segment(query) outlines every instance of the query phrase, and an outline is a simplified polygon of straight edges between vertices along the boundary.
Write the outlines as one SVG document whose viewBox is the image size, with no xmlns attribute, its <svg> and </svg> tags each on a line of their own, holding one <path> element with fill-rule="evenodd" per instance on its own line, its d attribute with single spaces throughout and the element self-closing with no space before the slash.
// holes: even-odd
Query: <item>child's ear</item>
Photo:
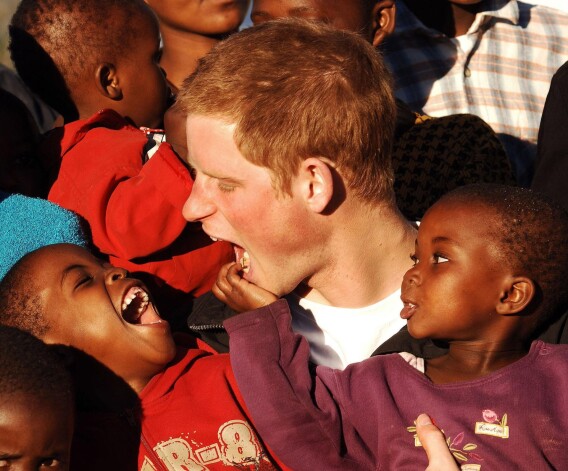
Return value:
<svg viewBox="0 0 568 471">
<path fill-rule="evenodd" d="M 395 28 L 395 18 L 396 8 L 394 0 L 378 0 L 372 10 L 373 20 L 373 33 L 372 44 L 376 47 L 383 42 L 385 38 L 393 33 Z"/>
<path fill-rule="evenodd" d="M 309 208 L 316 213 L 323 213 L 330 202 L 333 196 L 334 186 L 334 180 L 332 170 L 329 163 L 320 158 L 312 157 L 304 160 L 300 166 L 297 182 L 301 185 L 301 193 Z"/>
<path fill-rule="evenodd" d="M 122 99 L 122 91 L 119 83 L 117 71 L 115 65 L 111 63 L 102 63 L 97 66 L 95 73 L 95 79 L 97 88 L 102 95 L 112 100 L 118 100 Z"/>
<path fill-rule="evenodd" d="M 515 277 L 508 281 L 502 293 L 496 309 L 497 314 L 505 315 L 518 313 L 525 309 L 532 300 L 535 294 L 535 286 L 532 280 L 526 277 Z"/>
</svg>

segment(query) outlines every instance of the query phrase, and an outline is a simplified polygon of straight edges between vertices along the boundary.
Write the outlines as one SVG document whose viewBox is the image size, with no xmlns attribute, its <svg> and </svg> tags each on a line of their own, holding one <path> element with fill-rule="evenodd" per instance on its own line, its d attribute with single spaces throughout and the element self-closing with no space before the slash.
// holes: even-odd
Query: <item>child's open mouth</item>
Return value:
<svg viewBox="0 0 568 471">
<path fill-rule="evenodd" d="M 163 321 L 154 309 L 147 292 L 139 286 L 132 287 L 126 292 L 122 301 L 121 310 L 121 315 L 126 322 L 137 325 L 144 325 L 160 323 Z"/>
</svg>

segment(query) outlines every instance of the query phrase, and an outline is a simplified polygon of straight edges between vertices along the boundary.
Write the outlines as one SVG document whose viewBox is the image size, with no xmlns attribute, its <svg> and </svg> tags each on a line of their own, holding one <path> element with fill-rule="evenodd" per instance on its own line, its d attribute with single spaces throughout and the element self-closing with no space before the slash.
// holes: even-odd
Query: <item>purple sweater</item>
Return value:
<svg viewBox="0 0 568 471">
<path fill-rule="evenodd" d="M 436 385 L 397 354 L 373 357 L 341 371 L 320 366 L 309 368 L 309 346 L 302 337 L 291 331 L 290 314 L 286 301 L 281 300 L 269 306 L 224 321 L 230 336 L 231 362 L 240 388 L 261 436 L 279 458 L 294 470 L 425 470 L 427 458 L 414 433 L 414 421 L 420 413 L 427 412 L 444 432 L 455 458 L 466 470 L 568 470 L 568 346 L 547 344 L 536 340 L 527 355 L 518 361 L 482 378 L 465 382 Z"/>
</svg>

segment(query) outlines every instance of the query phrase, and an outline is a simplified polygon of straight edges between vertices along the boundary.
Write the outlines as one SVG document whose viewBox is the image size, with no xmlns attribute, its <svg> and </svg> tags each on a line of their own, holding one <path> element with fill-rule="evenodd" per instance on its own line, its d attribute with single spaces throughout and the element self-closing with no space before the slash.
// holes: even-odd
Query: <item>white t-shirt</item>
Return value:
<svg viewBox="0 0 568 471">
<path fill-rule="evenodd" d="M 320 304 L 292 294 L 286 297 L 289 303 L 292 314 L 292 327 L 294 331 L 304 336 L 310 345 L 311 359 L 315 364 L 327 366 L 337 369 L 343 369 L 348 365 L 369 358 L 374 351 L 383 343 L 399 331 L 407 322 L 399 317 L 403 304 L 400 298 L 400 289 L 386 298 L 370 306 L 355 309 L 351 308 L 341 308 Z"/>
</svg>

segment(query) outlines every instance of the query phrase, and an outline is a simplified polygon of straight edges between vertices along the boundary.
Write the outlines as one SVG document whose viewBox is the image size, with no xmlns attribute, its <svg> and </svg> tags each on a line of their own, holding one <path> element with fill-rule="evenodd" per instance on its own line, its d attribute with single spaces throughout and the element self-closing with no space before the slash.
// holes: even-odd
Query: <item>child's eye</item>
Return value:
<svg viewBox="0 0 568 471">
<path fill-rule="evenodd" d="M 23 153 L 15 157 L 14 161 L 17 165 L 25 167 L 34 166 L 32 165 L 37 165 L 37 162 L 35 158 L 32 154 Z"/>
<path fill-rule="evenodd" d="M 50 468 L 54 468 L 59 466 L 60 465 L 60 461 L 54 458 L 46 458 L 48 459 L 44 459 L 41 463 L 41 467 Z"/>
<path fill-rule="evenodd" d="M 433 256 L 433 260 L 434 264 L 439 264 L 444 263 L 449 261 L 449 260 L 441 255 L 438 254 L 434 254 Z"/>
<path fill-rule="evenodd" d="M 418 257 L 414 254 L 410 254 L 410 259 L 412 260 L 413 264 L 413 266 L 417 266 L 416 265 L 419 261 Z"/>
<path fill-rule="evenodd" d="M 77 282 L 75 288 L 78 288 L 83 285 L 91 281 L 93 277 L 86 275 L 81 277 L 80 277 Z"/>
</svg>

